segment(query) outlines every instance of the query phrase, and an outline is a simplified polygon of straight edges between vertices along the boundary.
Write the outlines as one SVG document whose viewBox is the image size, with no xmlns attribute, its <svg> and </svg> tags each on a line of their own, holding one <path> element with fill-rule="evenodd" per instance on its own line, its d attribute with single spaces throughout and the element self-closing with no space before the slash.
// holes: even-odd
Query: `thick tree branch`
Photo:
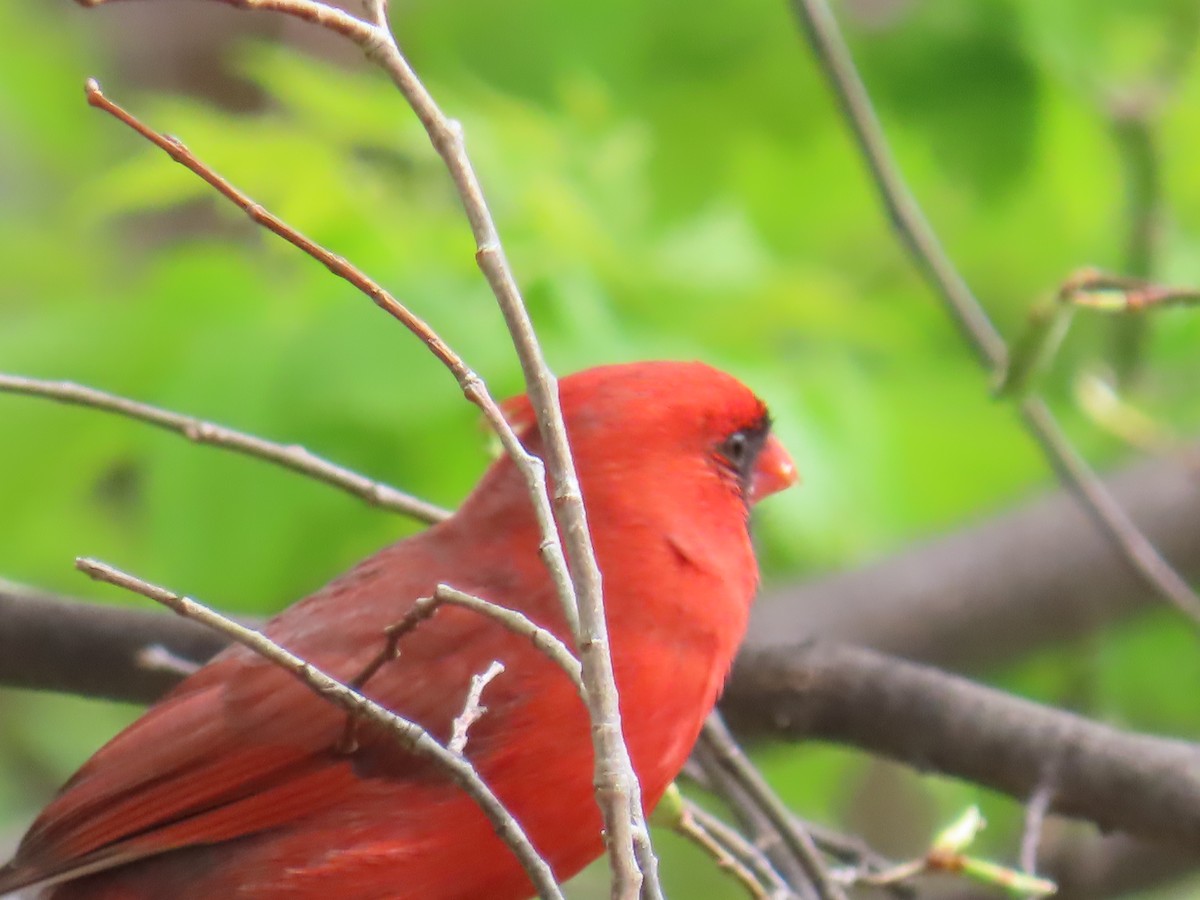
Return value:
<svg viewBox="0 0 1200 900">
<path fill-rule="evenodd" d="M 855 643 L 956 671 L 979 672 L 1033 650 L 1090 633 L 1128 615 L 1154 606 L 1139 576 L 1065 491 L 1058 491 L 968 528 L 908 549 L 869 566 L 768 593 L 758 601 L 746 646 L 783 649 L 808 637 Z M 1200 479 L 1193 468 L 1180 460 L 1166 458 L 1140 462 L 1107 479 L 1110 492 L 1182 574 L 1200 579 Z M 747 670 L 743 667 L 734 673 L 735 682 Z"/>
<path fill-rule="evenodd" d="M 227 645 L 224 637 L 191 621 L 141 609 L 119 607 L 60 597 L 9 583 L 0 583 L 0 683 L 12 687 L 52 691 L 141 703 L 153 702 L 183 677 L 179 673 L 156 666 L 139 665 L 140 656 L 147 648 L 159 646 L 174 656 L 197 662 L 207 660 Z"/>
<path fill-rule="evenodd" d="M 756 603 L 746 651 L 785 651 L 813 637 L 868 646 L 895 655 L 963 672 L 977 672 L 1045 645 L 1085 634 L 1138 610 L 1152 608 L 1138 578 L 1064 492 L 1059 491 L 970 528 L 905 551 L 864 568 L 769 592 Z M 143 702 L 157 698 L 169 680 L 164 674 L 138 669 L 135 658 L 143 647 L 158 644 L 183 658 L 203 660 L 218 649 L 215 638 L 184 621 L 143 611 L 101 607 L 0 583 L 0 684 Z M 1181 571 L 1200 578 L 1200 481 L 1191 469 L 1170 459 L 1140 462 L 1109 479 L 1112 492 Z M 733 686 L 753 671 L 744 664 L 734 669 Z"/>
<path fill-rule="evenodd" d="M 742 673 L 727 692 L 722 709 L 741 733 L 846 743 L 920 768 L 967 780 L 1024 800 L 1046 782 L 1053 786 L 1052 812 L 1092 821 L 1105 830 L 1118 830 L 1195 849 L 1200 846 L 1200 746 L 1181 741 L 1131 734 L 1068 712 L 1030 702 L 927 667 L 844 645 L 815 643 L 792 648 L 790 652 L 752 650 L 738 662 Z"/>
<path fill-rule="evenodd" d="M 1033 703 L 930 669 L 857 648 L 815 643 L 787 648 L 750 647 L 740 660 L 722 707 L 733 725 L 746 734 L 842 742 L 1001 791 L 1023 800 L 1048 780 L 1054 788 L 1052 811 L 1093 821 L 1103 827 L 1192 848 L 1200 846 L 1200 748 L 1185 742 L 1126 733 L 1076 715 Z"/>
</svg>

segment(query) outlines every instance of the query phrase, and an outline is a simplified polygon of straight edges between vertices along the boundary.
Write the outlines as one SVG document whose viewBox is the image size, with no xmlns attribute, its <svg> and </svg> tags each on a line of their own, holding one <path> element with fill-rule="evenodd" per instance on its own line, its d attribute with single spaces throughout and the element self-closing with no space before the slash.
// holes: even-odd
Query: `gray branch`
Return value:
<svg viewBox="0 0 1200 900">
<path fill-rule="evenodd" d="M 1117 830 L 1194 849 L 1200 848 L 1200 746 L 1187 742 L 1128 733 L 1069 712 L 1028 701 L 922 665 L 908 663 L 867 649 L 815 643 L 787 651 L 751 649 L 738 663 L 740 673 L 726 693 L 722 707 L 731 725 L 744 735 L 823 740 L 852 745 L 914 766 L 989 787 L 1023 801 L 1045 782 L 1053 787 L 1052 811 L 1093 822 L 1105 830 Z"/>
<path fill-rule="evenodd" d="M 811 637 L 861 645 L 959 672 L 979 672 L 1032 651 L 1095 631 L 1136 612 L 1161 606 L 1148 592 L 1140 577 L 1066 491 L 1059 490 L 1018 508 L 859 569 L 769 592 L 757 603 L 746 648 L 781 650 Z M 1133 519 L 1179 572 L 1194 580 L 1200 577 L 1200 478 L 1194 461 L 1179 457 L 1139 462 L 1107 480 L 1108 486 Z"/>
</svg>

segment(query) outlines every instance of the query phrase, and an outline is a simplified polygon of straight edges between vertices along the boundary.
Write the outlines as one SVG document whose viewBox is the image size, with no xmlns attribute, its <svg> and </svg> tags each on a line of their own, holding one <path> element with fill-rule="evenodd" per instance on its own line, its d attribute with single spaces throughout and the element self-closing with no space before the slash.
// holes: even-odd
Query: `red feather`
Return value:
<svg viewBox="0 0 1200 900">
<path fill-rule="evenodd" d="M 473 802 L 438 770 L 364 726 L 355 753 L 338 752 L 346 717 L 284 672 L 242 648 L 231 648 L 193 675 L 86 763 L 32 825 L 12 863 L 0 872 L 0 893 L 37 882 L 63 880 L 53 898 L 426 898 L 522 898 L 532 891 L 526 876 Z M 647 805 L 652 806 L 679 771 L 721 687 L 744 629 L 758 574 L 747 530 L 748 504 L 796 479 L 789 457 L 767 431 L 766 409 L 742 384 L 698 363 L 643 363 L 589 370 L 561 380 L 561 398 L 600 565 L 626 737 Z M 485 690 L 486 713 L 471 729 L 467 755 L 562 880 L 602 853 L 599 813 L 592 796 L 592 753 L 586 712 L 570 681 L 531 644 L 477 613 L 447 606 L 401 641 L 399 657 L 371 678 L 364 692 L 446 740 L 473 676 L 498 659 L 506 668 Z M 384 630 L 441 581 L 515 609 L 567 639 L 559 604 L 537 555 L 539 536 L 522 480 L 508 459 L 496 461 L 454 517 L 416 536 L 387 547 L 268 623 L 268 636 L 338 678 L 354 679 L 383 645 Z M 507 406 L 528 448 L 541 450 L 527 400 Z"/>
</svg>

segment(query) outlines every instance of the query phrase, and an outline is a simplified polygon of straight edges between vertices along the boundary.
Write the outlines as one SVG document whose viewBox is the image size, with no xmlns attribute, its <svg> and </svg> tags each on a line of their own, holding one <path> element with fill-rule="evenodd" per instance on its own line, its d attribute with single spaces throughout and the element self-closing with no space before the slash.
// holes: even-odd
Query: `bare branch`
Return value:
<svg viewBox="0 0 1200 900">
<path fill-rule="evenodd" d="M 487 708 L 482 705 L 482 694 L 488 683 L 505 671 L 504 664 L 494 659 L 484 672 L 472 676 L 466 702 L 460 714 L 453 720 L 451 737 L 447 745 L 449 751 L 460 756 L 464 755 L 469 735 L 469 728 L 487 712 Z"/>
<path fill-rule="evenodd" d="M 363 0 L 363 4 L 368 20 L 378 27 L 388 28 L 388 0 Z"/>
<path fill-rule="evenodd" d="M 409 330 L 452 372 L 466 397 L 478 406 L 523 475 L 533 494 L 535 510 L 544 538 L 541 550 L 560 597 L 574 594 L 553 523 L 553 516 L 546 488 L 542 461 L 525 450 L 482 380 L 420 317 L 416 316 L 380 285 L 346 260 L 312 241 L 272 214 L 194 156 L 181 141 L 156 131 L 104 96 L 95 80 L 88 80 L 86 93 L 89 103 L 121 121 L 207 183 L 241 209 L 253 220 L 324 265 L 334 274 L 346 280 Z M 574 602 L 566 605 L 569 621 L 574 625 Z M 332 17 L 337 23 L 348 17 L 344 14 Z M 298 4 L 306 8 L 315 4 Z"/>
<path fill-rule="evenodd" d="M 1200 600 L 1187 583 L 1141 532 L 1125 510 L 1106 489 L 1103 483 L 1065 438 L 1051 410 L 1039 399 L 1031 397 L 1019 403 L 1019 413 L 1046 454 L 1051 466 L 1076 497 L 1081 498 L 1092 517 L 1117 544 L 1145 581 L 1161 595 L 1171 602 L 1195 624 L 1200 624 Z"/>
<path fill-rule="evenodd" d="M 690 761 L 703 777 L 700 782 L 704 788 L 722 801 L 735 816 L 742 831 L 757 850 L 763 854 L 768 864 L 801 900 L 814 900 L 815 893 L 805 868 L 785 843 L 779 831 L 742 783 L 719 762 L 716 752 L 703 741 L 698 741 L 692 752 Z"/>
<path fill-rule="evenodd" d="M 561 543 L 550 503 L 542 461 L 526 452 L 491 398 L 482 380 L 426 325 L 355 267 L 296 232 L 195 159 L 182 143 L 152 130 L 103 96 L 94 80 L 88 82 L 88 102 L 113 115 L 190 169 L 259 222 L 325 264 L 334 273 L 348 280 L 415 333 L 455 375 L 466 397 L 479 405 L 527 481 L 543 535 L 541 550 L 581 653 L 595 748 L 596 794 L 603 815 L 617 896 L 632 896 L 644 888 L 649 899 L 658 898 L 657 868 L 643 816 L 640 789 L 624 740 L 604 614 L 600 579 L 558 399 L 557 382 L 547 367 L 463 143 L 461 126 L 445 117 L 414 73 L 387 28 L 375 27 L 335 8 L 309 0 L 229 0 L 239 8 L 281 11 L 330 29 L 354 41 L 389 74 L 417 114 L 457 186 L 477 244 L 477 260 L 493 290 L 513 338 L 555 486 L 554 505 L 564 538 Z"/>
<path fill-rule="evenodd" d="M 733 684 L 752 673 L 742 665 L 763 650 L 785 654 L 809 638 L 862 645 L 897 656 L 959 672 L 980 673 L 1034 651 L 1100 631 L 1125 618 L 1154 608 L 1136 571 L 1091 522 L 1082 508 L 1064 491 L 1057 491 L 946 535 L 905 548 L 894 555 L 862 567 L 768 592 L 756 603 L 743 653 L 732 675 Z M 1200 579 L 1200 481 L 1182 460 L 1164 458 L 1139 462 L 1107 478 L 1109 489 L 1181 572 Z"/>
<path fill-rule="evenodd" d="M 382 667 L 397 656 L 399 642 L 423 621 L 429 618 L 444 604 L 457 605 L 493 619 L 511 632 L 527 639 L 565 672 L 581 695 L 585 694 L 578 661 L 555 635 L 534 623 L 519 611 L 507 608 L 440 583 L 431 596 L 418 598 L 401 620 L 384 630 L 385 643 L 380 651 L 349 684 L 356 690 L 363 688 Z M 354 727 L 351 719 L 343 740 L 349 746 L 354 745 Z"/>
<path fill-rule="evenodd" d="M 1007 366 L 1008 348 L 936 237 L 900 173 L 866 91 L 826 0 L 791 0 L 794 9 L 850 127 L 894 229 L 916 264 L 943 300 L 981 364 L 998 376 Z M 1018 404 L 1020 418 L 1045 455 L 1052 468 L 1137 569 L 1148 584 L 1200 626 L 1200 599 L 1144 536 L 1090 468 L 1073 449 L 1048 407 L 1039 397 L 1029 395 Z"/>
<path fill-rule="evenodd" d="M 422 622 L 431 617 L 441 603 L 430 597 L 419 597 L 400 621 L 383 629 L 384 644 L 379 653 L 369 661 L 362 671 L 347 683 L 350 688 L 356 691 L 361 691 L 375 674 L 387 663 L 397 658 L 399 642 Z M 338 753 L 349 754 L 358 750 L 358 732 L 359 718 L 349 714 L 337 746 Z"/>
<path fill-rule="evenodd" d="M 1102 827 L 1193 848 L 1200 845 L 1200 746 L 1183 741 L 1134 734 L 970 682 L 962 678 L 858 648 L 810 643 L 742 660 L 747 675 L 730 685 L 723 706 L 733 724 L 744 732 L 835 741 L 1004 792 L 1022 802 L 1045 784 L 1053 791 L 1050 811 L 1091 821 Z"/>
<path fill-rule="evenodd" d="M 777 830 L 790 850 L 803 867 L 820 900 L 846 900 L 846 895 L 830 876 L 819 851 L 812 839 L 797 822 L 736 744 L 718 713 L 714 711 L 706 722 L 700 740 L 713 753 L 716 760 L 742 787 L 751 797 Z"/>
<path fill-rule="evenodd" d="M 12 687 L 65 692 L 143 703 L 155 701 L 181 679 L 180 673 L 161 667 L 148 668 L 141 664 L 141 655 L 148 646 L 160 645 L 175 657 L 202 663 L 220 651 L 229 642 L 220 635 L 193 622 L 155 612 L 70 599 L 11 584 L 0 584 L 0 683 Z"/>
<path fill-rule="evenodd" d="M 799 642 L 790 645 L 760 642 L 744 649 L 722 705 L 732 724 L 744 733 L 798 740 L 822 739 L 849 744 L 914 765 L 966 779 L 1024 800 L 1039 788 L 1048 759 L 1073 760 L 1055 784 L 1052 810 L 1189 849 L 1200 843 L 1200 752 L 1191 744 L 1125 732 L 922 667 L 859 649 Z M 20 652 L 22 639 L 34 642 L 34 676 L 46 687 L 81 691 L 107 679 L 105 690 L 127 699 L 149 699 L 178 680 L 165 672 L 138 670 L 129 662 L 137 648 L 156 641 L 196 659 L 206 658 L 221 645 L 192 623 L 133 610 L 35 598 L 0 596 L 0 666 L 11 646 Z M 2 682 L 36 686 L 22 671 L 16 680 L 5 673 Z M 40 612 L 41 627 L 29 626 Z"/>
<path fill-rule="evenodd" d="M 676 813 L 669 825 L 673 831 L 695 844 L 713 860 L 718 867 L 740 883 L 749 895 L 756 900 L 787 900 L 793 896 L 759 851 L 727 825 L 720 829 L 711 827 L 717 820 L 694 803 L 678 795 L 675 801 L 677 805 Z M 761 876 L 765 870 L 774 881 L 764 881 Z M 751 869 L 751 860 L 758 860 L 759 869 Z"/>
<path fill-rule="evenodd" d="M 540 897 L 563 900 L 551 870 L 532 845 L 519 824 L 506 810 L 466 759 L 444 747 L 419 725 L 396 715 L 276 644 L 258 632 L 238 624 L 195 601 L 139 579 L 98 561 L 80 557 L 76 562 L 76 567 L 92 578 L 138 593 L 167 607 L 182 617 L 194 620 L 244 646 L 293 675 L 320 697 L 344 710 L 353 717 L 366 720 L 381 728 L 407 749 L 436 763 L 476 802 L 492 824 L 498 836 L 508 845 L 531 879 Z"/>
<path fill-rule="evenodd" d="M 529 639 L 533 646 L 543 653 L 559 666 L 572 681 L 582 696 L 586 694 L 579 662 L 565 645 L 552 633 L 533 622 L 521 612 L 499 605 L 444 584 L 438 584 L 433 598 L 441 603 L 461 606 L 491 618 L 513 633 Z"/>
<path fill-rule="evenodd" d="M 1053 798 L 1054 770 L 1035 790 L 1026 803 L 1024 825 L 1020 849 L 1019 860 L 1022 871 L 1033 876 L 1037 872 L 1038 853 L 1046 816 Z"/>
<path fill-rule="evenodd" d="M 683 801 L 686 812 L 727 853 L 738 861 L 751 872 L 758 883 L 767 887 L 771 898 L 792 898 L 796 896 L 773 868 L 770 861 L 761 849 L 746 839 L 741 833 L 685 797 Z"/>
<path fill-rule="evenodd" d="M 1062 303 L 1106 313 L 1131 314 L 1174 305 L 1195 305 L 1200 302 L 1200 289 L 1162 284 L 1144 278 L 1111 274 L 1091 268 L 1085 268 L 1069 276 L 1059 288 L 1058 297 Z"/>
<path fill-rule="evenodd" d="M 650 900 L 661 898 L 657 866 L 643 814 L 640 787 L 624 740 L 603 604 L 601 578 L 591 541 L 585 508 L 562 418 L 556 381 L 545 361 L 474 168 L 466 154 L 462 126 L 446 117 L 407 62 L 389 29 L 381 29 L 385 39 L 360 42 L 365 52 L 389 74 L 420 120 L 456 186 L 476 242 L 476 261 L 491 287 L 513 339 L 544 446 L 548 473 L 554 485 L 554 506 L 574 592 L 560 590 L 580 655 L 594 742 L 596 796 L 602 812 L 613 877 L 614 897 L 630 897 L 639 893 Z M 544 542 L 557 542 L 557 531 L 549 524 L 543 530 Z"/>
<path fill-rule="evenodd" d="M 404 514 L 428 523 L 440 521 L 450 515 L 448 511 L 316 456 L 301 446 L 280 444 L 215 424 L 70 382 L 42 380 L 0 373 L 0 392 L 37 396 L 62 403 L 76 405 L 113 413 L 171 431 L 197 444 L 214 446 L 266 461 L 341 489 L 377 507 Z"/>
</svg>

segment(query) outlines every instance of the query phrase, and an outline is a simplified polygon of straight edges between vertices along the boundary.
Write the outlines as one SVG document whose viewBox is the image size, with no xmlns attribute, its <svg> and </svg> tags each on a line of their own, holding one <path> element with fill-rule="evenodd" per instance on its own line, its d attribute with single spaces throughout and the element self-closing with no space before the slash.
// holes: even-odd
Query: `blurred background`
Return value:
<svg viewBox="0 0 1200 900">
<path fill-rule="evenodd" d="M 699 358 L 737 374 L 765 397 L 806 481 L 763 507 L 756 526 L 766 582 L 777 586 L 859 566 L 925 538 L 951 532 L 1055 487 L 1047 466 L 893 238 L 845 129 L 784 0 L 561 3 L 551 0 L 399 0 L 391 9 L 399 40 L 445 110 L 459 119 L 552 366 L 561 373 L 604 362 L 655 357 Z M 400 96 L 355 53 L 321 30 L 208 2 L 118 3 L 87 12 L 66 0 L 0 3 L 0 370 L 87 384 L 307 448 L 444 505 L 456 504 L 487 463 L 486 440 L 476 415 L 432 356 L 352 289 L 248 220 L 158 151 L 83 102 L 85 78 L 194 151 L 271 210 L 365 269 L 441 331 L 500 396 L 519 391 L 520 376 L 449 182 Z M 1007 338 L 1019 334 L 1030 308 L 1083 264 L 1190 285 L 1200 284 L 1200 67 L 1194 55 L 1200 12 L 1193 0 L 845 0 L 835 6 L 902 167 L 949 251 Z M 73 572 L 74 556 L 93 555 L 227 610 L 254 615 L 275 611 L 414 525 L 307 480 L 96 412 L 0 394 L 0 578 L 109 603 L 138 603 Z M 1200 659 L 1191 625 L 1162 604 L 1086 637 L 988 669 L 988 682 L 1133 729 L 1194 739 L 1200 729 Z M 1183 307 L 1135 320 L 1079 316 L 1041 386 L 1082 453 L 1103 469 L 1138 455 L 1084 399 L 1081 377 L 1101 376 L 1152 418 L 1155 434 L 1194 434 L 1200 423 L 1200 311 Z M 802 816 L 863 835 L 894 857 L 921 853 L 935 830 L 972 802 L 992 821 L 983 850 L 1010 860 L 1020 835 L 1021 807 L 990 793 L 831 746 L 760 747 L 758 756 L 774 785 Z M 30 692 L 0 691 L 0 846 L 14 840 L 51 791 L 137 708 Z M 667 892 L 678 897 L 739 897 L 695 850 L 660 836 Z M 607 895 L 585 873 L 571 897 Z M 1195 883 L 1137 897 L 1198 896 Z"/>
</svg>

